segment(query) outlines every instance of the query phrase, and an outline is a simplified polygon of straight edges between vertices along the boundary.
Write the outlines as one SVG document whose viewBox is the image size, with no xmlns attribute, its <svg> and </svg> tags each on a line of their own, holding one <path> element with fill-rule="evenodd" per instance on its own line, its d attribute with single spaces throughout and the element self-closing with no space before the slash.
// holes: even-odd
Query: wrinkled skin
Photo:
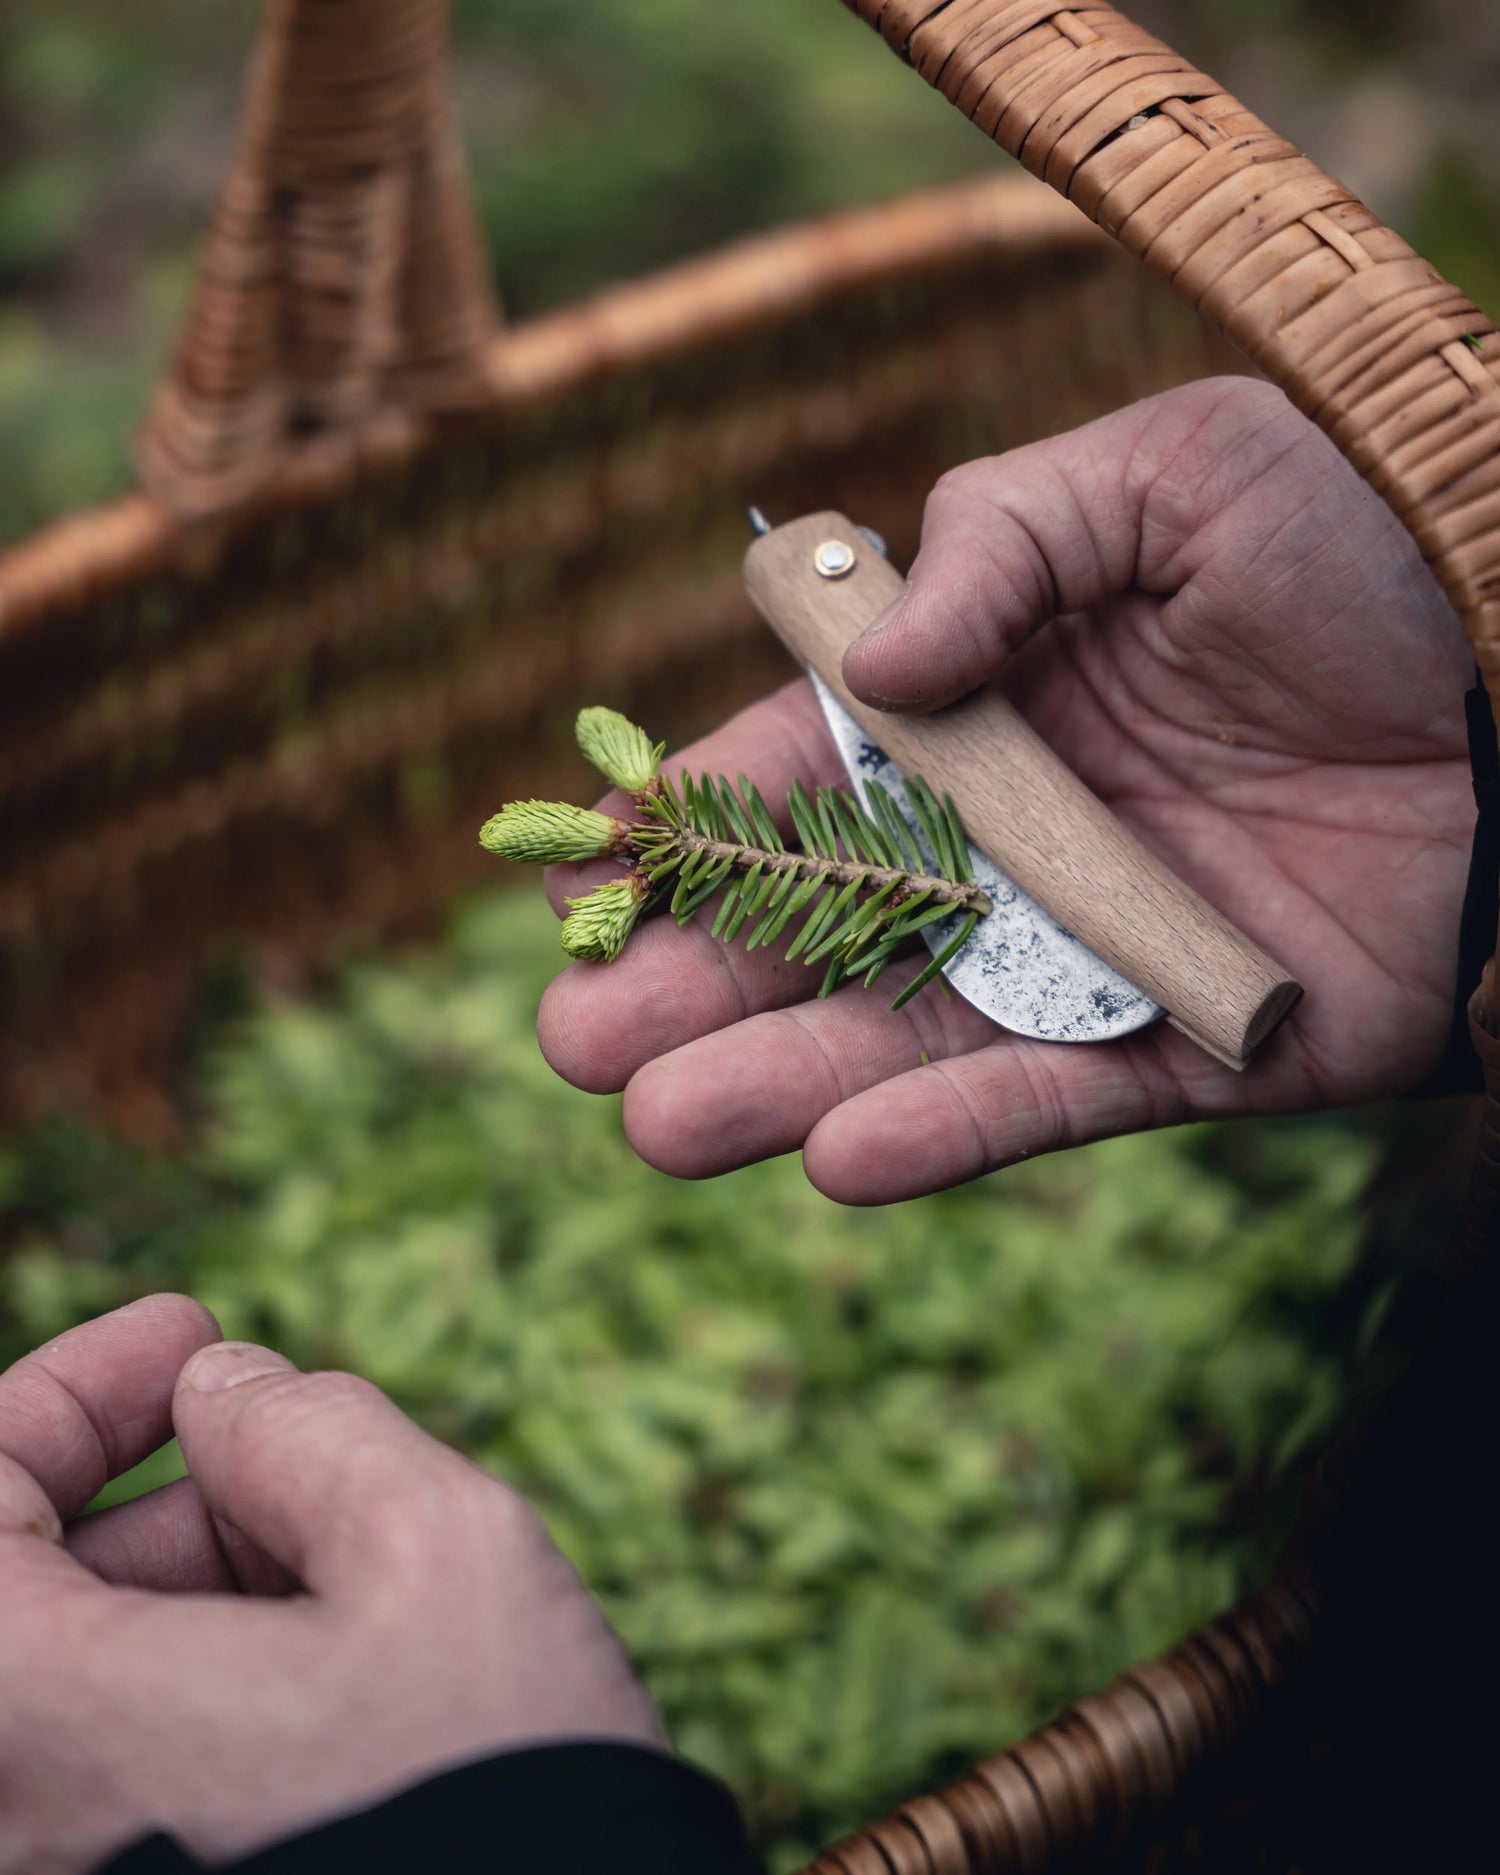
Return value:
<svg viewBox="0 0 1500 1875">
<path fill-rule="evenodd" d="M 1457 923 L 1473 821 L 1461 702 L 1473 668 L 1457 621 L 1401 527 L 1326 439 L 1269 386 L 1222 378 L 1164 394 L 1083 428 L 950 473 L 933 490 L 905 597 L 848 652 L 844 675 L 854 693 L 886 709 L 924 710 L 996 681 L 1123 822 L 1305 984 L 1305 1003 L 1243 1074 L 1221 1067 L 1165 1025 L 1107 1045 L 1051 1045 L 1006 1035 L 964 1003 L 928 989 L 897 1015 L 887 1008 L 901 973 L 815 1001 L 818 973 L 658 920 L 638 933 L 615 965 L 574 965 L 550 986 L 538 1025 L 543 1050 L 560 1075 L 591 1092 L 625 1090 L 625 1129 L 643 1159 L 678 1176 L 700 1177 L 800 1147 L 812 1183 L 851 1205 L 910 1198 L 1063 1145 L 1195 1118 L 1320 1108 L 1389 1095 L 1416 1086 L 1440 1056 L 1452 1005 Z M 692 770 L 743 771 L 772 799 L 798 774 L 810 785 L 843 778 L 807 685 L 799 681 L 754 706 L 681 755 Z M 556 898 L 603 874 L 594 867 L 557 869 Z"/>
<path fill-rule="evenodd" d="M 156 1296 L 79 1328 L 0 1374 L 0 1871 L 5 1875 L 79 1875 L 159 1827 L 207 1861 L 228 1859 L 325 1817 L 359 1807 L 438 1768 L 537 1740 L 589 1735 L 663 1745 L 657 1716 L 602 1615 L 523 1499 L 414 1427 L 377 1389 L 347 1374 L 301 1375 L 269 1350 L 220 1341 L 212 1316 L 185 1297 Z M 114 1510 L 68 1523 L 105 1482 L 159 1447 L 176 1426 L 190 1477 Z"/>
</svg>

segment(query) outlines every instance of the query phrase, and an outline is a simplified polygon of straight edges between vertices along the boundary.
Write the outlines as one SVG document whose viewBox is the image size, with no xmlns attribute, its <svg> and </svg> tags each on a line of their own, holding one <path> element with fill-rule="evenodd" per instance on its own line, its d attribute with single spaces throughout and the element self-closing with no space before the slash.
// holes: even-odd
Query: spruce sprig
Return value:
<svg viewBox="0 0 1500 1875">
<path fill-rule="evenodd" d="M 950 796 L 938 797 L 919 776 L 906 781 L 907 819 L 889 792 L 871 782 L 866 806 L 845 790 L 825 786 L 812 796 L 795 780 L 786 800 L 796 844 L 785 842 L 759 790 L 747 778 L 682 774 L 677 785 L 660 773 L 661 747 L 617 713 L 592 707 L 578 717 L 578 743 L 603 774 L 630 795 L 636 815 L 630 822 L 560 803 L 521 801 L 508 804 L 481 829 L 481 844 L 503 857 L 540 863 L 575 862 L 611 854 L 629 865 L 627 873 L 568 903 L 561 943 L 570 956 L 610 961 L 619 954 L 643 911 L 665 900 L 680 926 L 718 899 L 712 934 L 726 943 L 745 933 L 747 950 L 787 940 L 786 956 L 825 966 L 820 997 L 856 976 L 872 985 L 895 955 L 928 924 L 959 916 L 953 938 L 894 1001 L 897 1009 L 934 978 L 967 939 L 991 903 L 972 881 L 964 831 Z M 936 864 L 930 871 L 910 827 L 913 820 Z"/>
</svg>

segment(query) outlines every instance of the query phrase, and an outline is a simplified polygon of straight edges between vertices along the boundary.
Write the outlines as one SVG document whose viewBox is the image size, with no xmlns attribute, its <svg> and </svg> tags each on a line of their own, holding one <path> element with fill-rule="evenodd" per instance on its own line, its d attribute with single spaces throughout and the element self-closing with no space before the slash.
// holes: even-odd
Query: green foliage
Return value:
<svg viewBox="0 0 1500 1875">
<path fill-rule="evenodd" d="M 532 1018 L 557 942 L 547 909 L 526 893 L 474 903 L 441 951 L 353 970 L 327 1004 L 272 1003 L 216 1052 L 204 1081 L 205 1137 L 181 1164 L 138 1159 L 79 1129 L 54 1128 L 0 1163 L 0 1220 L 15 1254 L 0 1266 L 0 1330 L 10 1356 L 88 1313 L 162 1285 L 191 1290 L 217 1310 L 227 1332 L 369 1374 L 427 1426 L 530 1491 L 621 1627 L 685 1751 L 730 1777 L 778 1868 L 922 1784 L 947 1775 L 1226 1603 L 1248 1562 L 1272 1463 L 1325 1434 L 1346 1388 L 1332 1321 L 1356 1256 L 1356 1204 L 1374 1148 L 1350 1122 L 1200 1129 L 1129 1139 L 1053 1159 L 914 1204 L 861 1213 L 822 1200 L 788 1160 L 696 1185 L 654 1175 L 624 1145 L 616 1100 L 589 1100 L 555 1080 L 538 1056 Z"/>
<path fill-rule="evenodd" d="M 934 921 L 959 917 L 951 942 L 899 995 L 892 1008 L 899 1008 L 936 975 L 942 962 L 965 942 L 990 903 L 971 883 L 965 835 L 952 799 L 938 800 L 919 776 L 908 781 L 902 808 L 880 784 L 870 784 L 870 812 L 845 790 L 825 786 L 811 799 L 795 780 L 786 803 L 800 845 L 788 850 L 758 789 L 741 773 L 737 790 L 723 777 L 694 779 L 684 770 L 680 791 L 666 780 L 638 801 L 642 821 L 632 830 L 638 865 L 656 889 L 672 888 L 671 911 L 681 926 L 717 897 L 713 935 L 730 943 L 744 930 L 748 949 L 781 941 L 797 918 L 804 920 L 787 942 L 786 957 L 826 966 L 820 997 L 857 977 L 870 987 L 905 944 Z M 914 830 L 919 826 L 928 846 L 924 856 Z"/>
<path fill-rule="evenodd" d="M 608 816 L 565 803 L 530 800 L 510 802 L 481 826 L 479 844 L 497 856 L 518 862 L 547 865 L 582 862 L 611 853 L 622 831 L 622 824 Z"/>
<path fill-rule="evenodd" d="M 868 783 L 868 810 L 849 792 L 826 786 L 813 798 L 794 780 L 785 805 L 800 845 L 789 850 L 761 794 L 742 773 L 736 789 L 724 776 L 682 774 L 680 789 L 658 771 L 665 744 L 652 744 L 640 728 L 615 711 L 593 706 L 580 712 L 576 725 L 578 745 L 602 774 L 632 796 L 637 818 L 629 824 L 563 803 L 510 802 L 481 828 L 480 843 L 503 858 L 544 864 L 618 855 L 634 869 L 566 902 L 572 912 L 561 928 L 562 949 L 573 958 L 609 962 L 618 957 L 643 911 L 671 891 L 670 910 L 681 927 L 717 898 L 712 936 L 731 942 L 744 931 L 747 950 L 783 939 L 795 918 L 804 920 L 788 941 L 786 956 L 826 965 L 820 997 L 856 977 L 869 987 L 910 940 L 940 919 L 955 921 L 940 952 L 896 997 L 897 1010 L 928 983 L 967 940 L 991 903 L 972 883 L 966 837 L 953 799 L 939 799 L 919 776 L 907 781 L 901 807 L 879 783 Z"/>
<path fill-rule="evenodd" d="M 65 9 L 40 0 L 7 0 L 0 8 L 0 436 L 0 543 L 18 537 L 63 511 L 107 497 L 128 482 L 128 441 L 186 293 L 192 254 L 222 170 L 256 8 L 253 0 L 221 0 L 207 8 L 181 0 L 71 0 Z"/>
<path fill-rule="evenodd" d="M 1500 206 L 1461 150 L 1450 146 L 1437 153 L 1423 179 L 1412 236 L 1417 249 L 1493 318 L 1500 316 Z"/>
<path fill-rule="evenodd" d="M 606 882 L 585 895 L 565 900 L 570 911 L 561 928 L 561 945 L 567 956 L 579 960 L 611 962 L 618 957 L 649 899 L 649 883 L 635 873 Z"/>
<path fill-rule="evenodd" d="M 904 71 L 885 46 L 834 0 L 756 0 L 755 6 L 728 7 L 715 0 L 531 0 L 459 0 L 455 19 L 467 69 L 465 124 L 486 228 L 511 305 L 523 313 L 704 250 L 734 235 L 993 166 L 995 153 L 938 95 Z"/>
</svg>

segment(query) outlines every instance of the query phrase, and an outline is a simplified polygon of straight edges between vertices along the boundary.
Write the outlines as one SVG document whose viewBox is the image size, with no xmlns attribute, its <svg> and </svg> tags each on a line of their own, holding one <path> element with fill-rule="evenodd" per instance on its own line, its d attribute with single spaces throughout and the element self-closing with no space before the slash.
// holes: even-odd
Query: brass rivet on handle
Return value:
<svg viewBox="0 0 1500 1875">
<path fill-rule="evenodd" d="M 842 578 L 852 571 L 856 563 L 856 555 L 854 549 L 842 540 L 830 539 L 822 543 L 816 548 L 813 558 L 814 569 L 824 579 L 833 580 Z"/>
</svg>

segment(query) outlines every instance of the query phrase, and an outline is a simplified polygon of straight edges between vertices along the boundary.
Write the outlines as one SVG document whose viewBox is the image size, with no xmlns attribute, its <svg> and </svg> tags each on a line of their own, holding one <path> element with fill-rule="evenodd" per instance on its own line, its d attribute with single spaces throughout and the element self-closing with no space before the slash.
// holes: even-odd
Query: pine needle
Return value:
<svg viewBox="0 0 1500 1875">
<path fill-rule="evenodd" d="M 785 797 L 793 837 L 785 839 L 761 792 L 743 772 L 735 779 L 681 770 L 675 784 L 660 773 L 660 751 L 636 726 L 612 712 L 593 709 L 580 717 L 579 743 L 606 775 L 631 792 L 638 818 L 628 823 L 557 803 L 513 803 L 485 825 L 492 845 L 507 856 L 546 861 L 608 853 L 623 859 L 632 870 L 577 900 L 569 923 L 575 955 L 616 956 L 641 910 L 662 901 L 682 926 L 717 899 L 711 935 L 727 943 L 743 935 L 747 950 L 785 942 L 785 957 L 825 966 L 820 997 L 857 978 L 871 985 L 905 945 L 938 920 L 958 918 L 955 936 L 898 996 L 898 1008 L 941 972 L 991 906 L 972 881 L 966 840 L 955 805 L 916 776 L 906 784 L 904 803 L 876 783 L 867 784 L 864 798 L 827 786 L 810 795 L 799 779 Z"/>
</svg>

